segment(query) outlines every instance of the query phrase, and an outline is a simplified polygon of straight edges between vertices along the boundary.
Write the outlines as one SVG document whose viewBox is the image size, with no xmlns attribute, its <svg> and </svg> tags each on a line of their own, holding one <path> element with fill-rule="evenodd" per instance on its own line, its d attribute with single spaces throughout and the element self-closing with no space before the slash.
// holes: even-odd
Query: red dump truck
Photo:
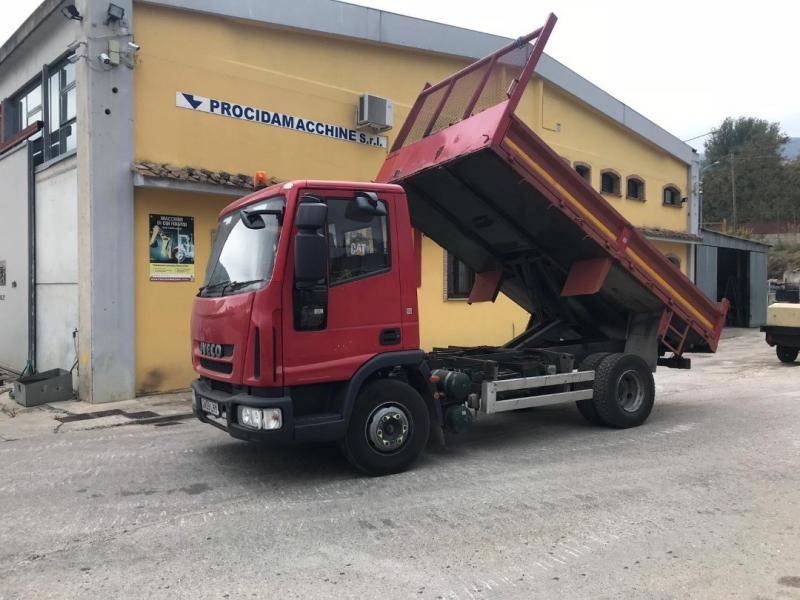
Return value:
<svg viewBox="0 0 800 600">
<path fill-rule="evenodd" d="M 637 426 L 647 419 L 654 402 L 653 373 L 657 366 L 689 368 L 686 352 L 715 352 L 728 305 L 711 301 L 561 158 L 514 114 L 556 20 L 552 14 L 545 26 L 420 93 L 375 182 L 293 181 L 261 189 L 229 205 L 222 213 L 204 284 L 195 300 L 191 324 L 193 366 L 200 377 L 192 384 L 195 416 L 243 440 L 287 442 L 338 441 L 350 463 L 367 474 L 393 473 L 410 466 L 433 433 L 465 431 L 475 416 L 572 401 L 592 423 L 618 428 Z M 528 329 L 502 346 L 420 348 L 418 304 L 419 234 L 424 233 L 477 273 L 469 301 L 493 301 L 501 291 L 531 314 Z"/>
</svg>

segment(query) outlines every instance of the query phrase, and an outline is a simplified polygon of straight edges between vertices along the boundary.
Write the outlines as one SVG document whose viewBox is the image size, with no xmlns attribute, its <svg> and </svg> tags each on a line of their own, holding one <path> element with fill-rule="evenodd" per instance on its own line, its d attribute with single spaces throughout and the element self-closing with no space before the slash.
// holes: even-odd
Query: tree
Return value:
<svg viewBox="0 0 800 600">
<path fill-rule="evenodd" d="M 792 213 L 796 200 L 792 186 L 790 169 L 781 155 L 780 148 L 789 139 L 780 130 L 780 124 L 752 117 L 743 117 L 735 119 L 728 117 L 713 133 L 705 145 L 705 162 L 702 181 L 704 222 L 718 222 L 724 219 L 731 223 L 735 220 L 737 225 L 753 222 L 778 221 Z M 734 220 L 733 186 L 735 182 L 735 218 Z"/>
</svg>

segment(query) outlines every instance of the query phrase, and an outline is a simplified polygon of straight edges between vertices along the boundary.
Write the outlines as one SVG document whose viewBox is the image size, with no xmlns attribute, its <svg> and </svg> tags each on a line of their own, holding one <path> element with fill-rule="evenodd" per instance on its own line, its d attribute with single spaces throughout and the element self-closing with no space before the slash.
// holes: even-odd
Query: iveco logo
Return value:
<svg viewBox="0 0 800 600">
<path fill-rule="evenodd" d="M 223 353 L 222 345 L 206 342 L 200 342 L 199 347 L 200 353 L 206 356 L 214 358 L 218 358 L 222 357 Z"/>
</svg>

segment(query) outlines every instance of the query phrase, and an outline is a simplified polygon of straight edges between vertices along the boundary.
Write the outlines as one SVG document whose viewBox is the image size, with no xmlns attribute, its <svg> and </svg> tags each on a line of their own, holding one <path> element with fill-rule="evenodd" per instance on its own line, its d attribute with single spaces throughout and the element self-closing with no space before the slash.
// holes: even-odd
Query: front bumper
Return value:
<svg viewBox="0 0 800 600">
<path fill-rule="evenodd" d="M 767 325 L 760 328 L 762 332 L 766 333 L 766 341 L 769 346 L 774 346 L 776 345 L 790 347 L 796 347 L 800 348 L 800 328 L 794 327 L 773 326 Z"/>
<path fill-rule="evenodd" d="M 193 413 L 201 421 L 212 425 L 227 432 L 233 437 L 247 441 L 262 442 L 286 443 L 294 441 L 294 423 L 291 397 L 284 396 L 265 397 L 242 393 L 229 394 L 212 389 L 210 385 L 202 380 L 196 380 L 191 383 L 194 394 L 193 407 Z M 240 425 L 237 421 L 237 409 L 240 405 L 259 408 L 279 408 L 282 412 L 282 428 L 274 430 L 256 430 Z M 201 403 L 201 398 L 206 398 L 217 403 L 220 408 L 220 417 L 216 417 L 202 410 Z"/>
</svg>

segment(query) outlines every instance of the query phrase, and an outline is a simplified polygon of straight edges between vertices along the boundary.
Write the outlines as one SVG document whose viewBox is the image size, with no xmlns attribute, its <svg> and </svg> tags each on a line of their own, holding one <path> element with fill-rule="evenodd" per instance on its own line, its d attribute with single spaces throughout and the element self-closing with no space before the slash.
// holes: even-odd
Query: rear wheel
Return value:
<svg viewBox="0 0 800 600">
<path fill-rule="evenodd" d="M 430 426 L 429 412 L 425 402 L 417 391 L 405 382 L 389 379 L 380 379 L 367 384 L 358 395 L 346 436 L 340 445 L 345 456 L 354 467 L 369 475 L 381 475 L 399 472 L 408 468 L 419 455 L 427 442 Z"/>
<path fill-rule="evenodd" d="M 576 402 L 578 410 L 583 417 L 590 422 L 596 425 L 605 425 L 604 421 L 601 419 L 594 406 L 592 399 L 587 400 L 581 400 Z M 608 353 L 597 353 L 587 356 L 580 364 L 579 371 L 589 371 L 596 370 L 600 362 L 610 354 Z M 588 382 L 584 384 L 577 384 L 575 389 L 592 389 L 593 383 Z"/>
<path fill-rule="evenodd" d="M 793 363 L 796 359 L 800 350 L 800 349 L 796 348 L 778 345 L 776 348 L 776 352 L 777 356 L 781 362 L 786 363 Z"/>
<path fill-rule="evenodd" d="M 654 402 L 655 388 L 652 372 L 643 359 L 634 354 L 610 354 L 600 361 L 595 370 L 594 393 L 592 404 L 600 420 L 606 425 L 617 428 L 627 428 L 637 426 L 644 422 L 651 412 Z"/>
</svg>

